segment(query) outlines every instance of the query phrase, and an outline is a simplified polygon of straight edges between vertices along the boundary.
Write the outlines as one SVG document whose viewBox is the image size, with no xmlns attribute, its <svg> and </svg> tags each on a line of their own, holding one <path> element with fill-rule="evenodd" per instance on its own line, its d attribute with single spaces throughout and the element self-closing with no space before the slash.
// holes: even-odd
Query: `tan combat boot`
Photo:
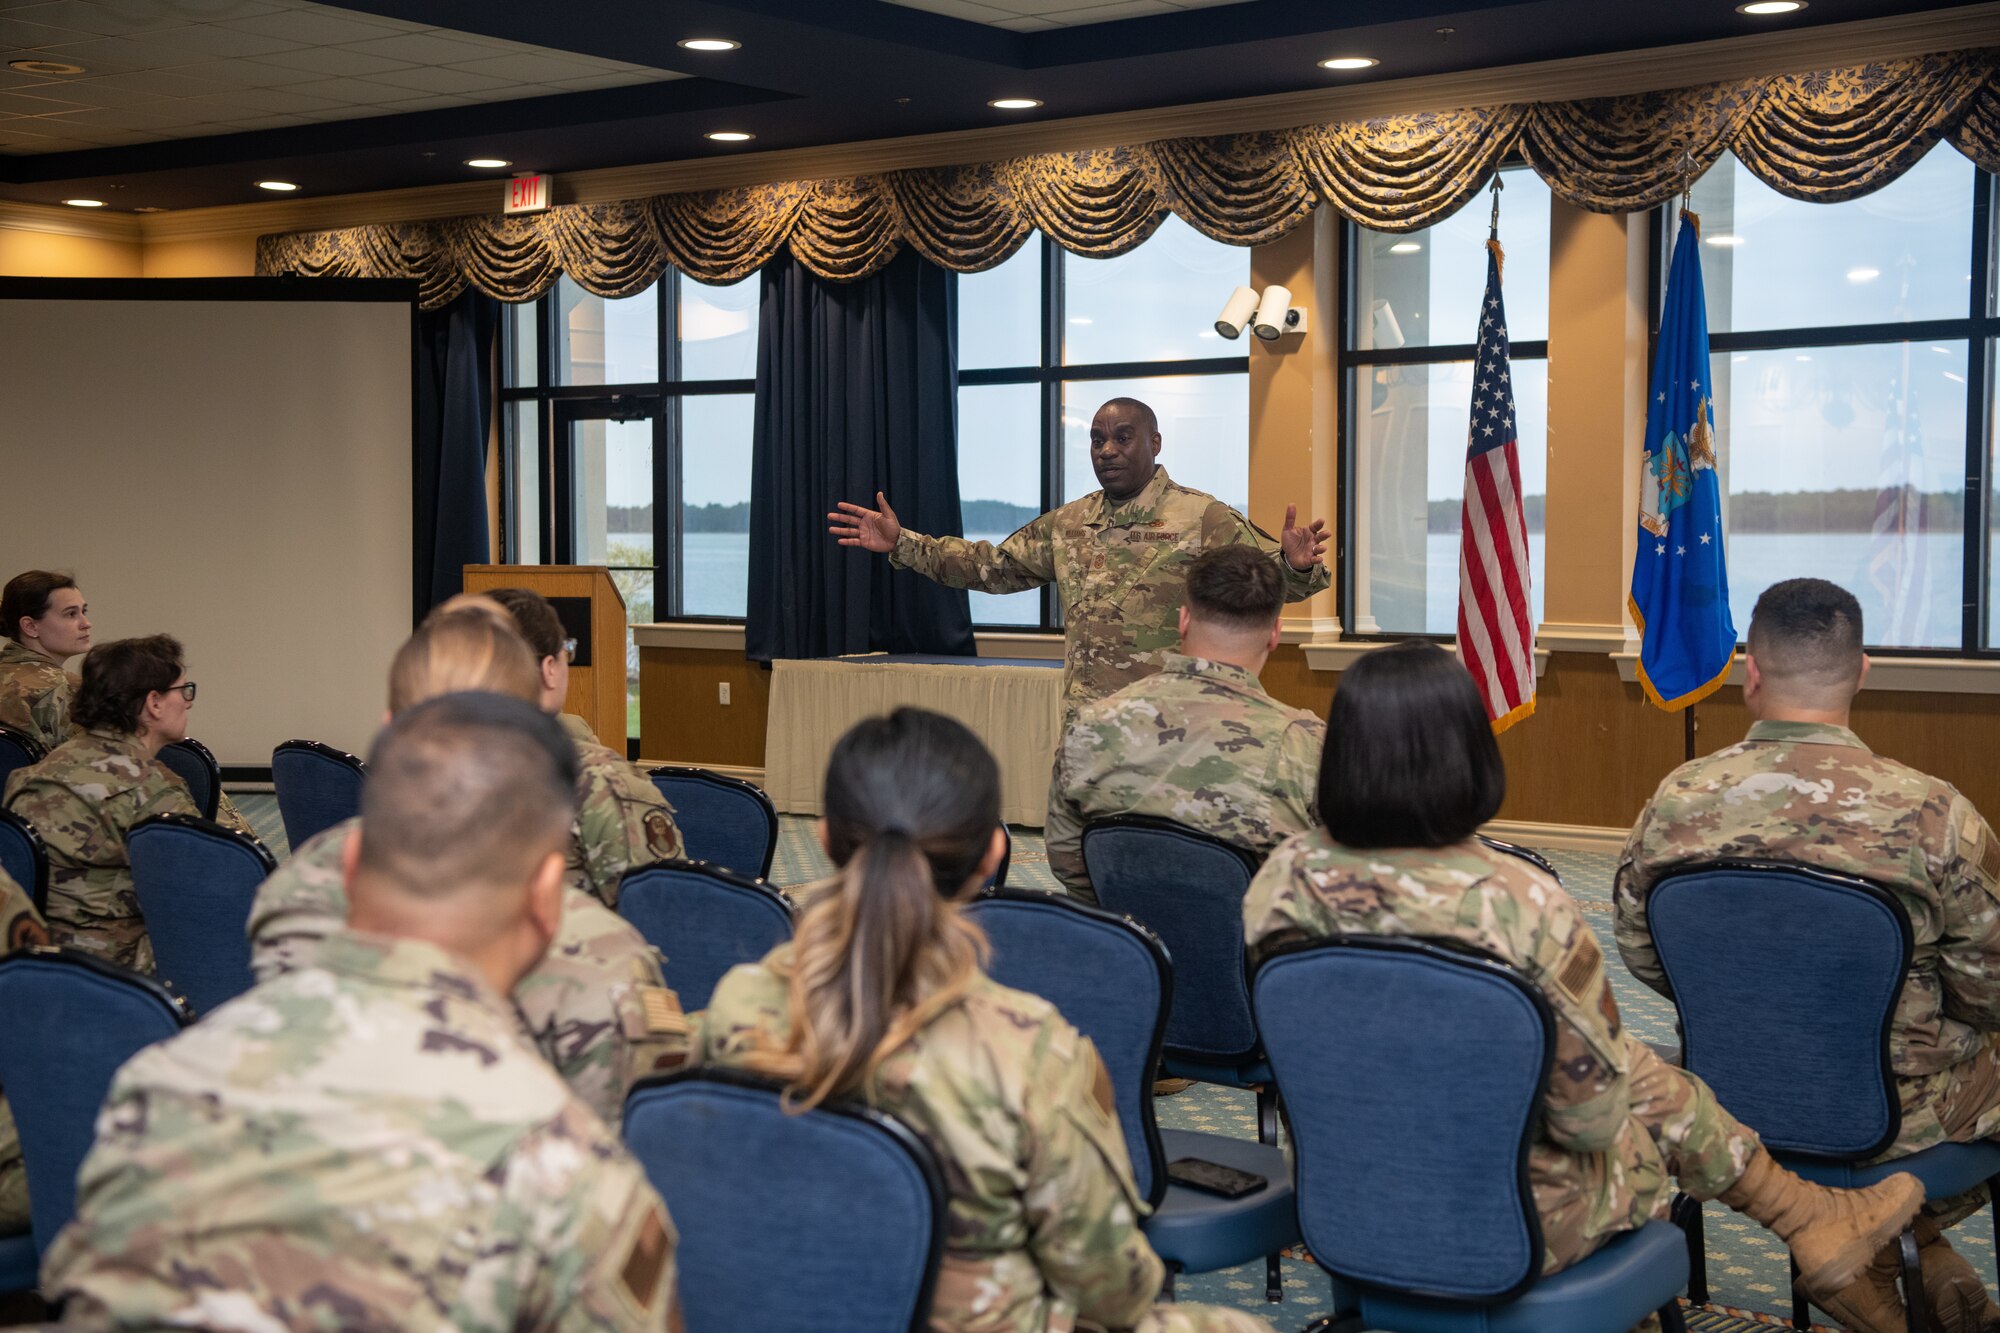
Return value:
<svg viewBox="0 0 2000 1333">
<path fill-rule="evenodd" d="M 1847 1190 L 1816 1186 L 1777 1164 L 1761 1146 L 1740 1178 L 1719 1200 L 1771 1230 L 1788 1244 L 1808 1293 L 1835 1293 L 1851 1284 L 1881 1249 L 1908 1225 L 1923 1202 L 1923 1189 L 1916 1177 L 1899 1172 L 1865 1189 Z"/>
<path fill-rule="evenodd" d="M 1920 1214 L 1913 1227 L 1919 1244 L 1923 1283 L 1929 1308 L 1931 1333 L 1988 1333 L 2000 1328 L 2000 1306 L 1990 1300 L 1983 1279 L 1967 1260 L 1952 1248 L 1934 1219 Z"/>
</svg>

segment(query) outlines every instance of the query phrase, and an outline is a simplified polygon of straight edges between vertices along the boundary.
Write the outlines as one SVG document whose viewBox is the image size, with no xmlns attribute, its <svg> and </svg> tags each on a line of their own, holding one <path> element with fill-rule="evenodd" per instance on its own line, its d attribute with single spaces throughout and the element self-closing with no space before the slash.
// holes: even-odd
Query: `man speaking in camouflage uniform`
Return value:
<svg viewBox="0 0 2000 1333">
<path fill-rule="evenodd" d="M 1851 593 L 1827 581 L 1807 578 L 1776 583 L 1758 599 L 1749 631 L 1744 702 L 1754 721 L 1745 741 L 1679 767 L 1659 787 L 1626 843 L 1614 884 L 1615 931 L 1620 952 L 1633 975 L 1664 994 L 1668 985 L 1646 923 L 1646 899 L 1662 875 L 1695 863 L 1733 857 L 1785 860 L 1874 880 L 1893 893 L 1911 917 L 1914 950 L 1891 1030 L 1891 1059 L 1901 1103 L 1901 1133 L 1886 1157 L 1904 1156 L 1939 1143 L 1995 1136 L 2000 1121 L 2000 846 L 1977 810 L 1950 785 L 1873 753 L 1849 727 L 1851 702 L 1867 676 L 1861 608 Z M 1917 1227 L 1932 1310 L 1947 1331 L 2000 1326 L 2000 1311 L 1987 1298 L 1982 1280 L 1942 1237 L 1942 1230 L 1982 1202 L 1978 1195 L 1930 1201 Z M 1904 1316 L 1893 1286 L 1897 1265 L 1892 1246 L 1879 1255 L 1865 1282 L 1825 1308 L 1855 1330 L 1901 1330 Z"/>
<path fill-rule="evenodd" d="M 630 1329 L 677 1329 L 673 1229 L 660 1199 L 612 1133 L 518 1035 L 507 995 L 554 939 L 562 912 L 564 850 L 575 813 L 576 754 L 555 723 L 527 703 L 488 693 L 439 697 L 398 717 L 372 750 L 361 834 L 344 853 L 350 929 L 325 941 L 315 965 L 262 984 L 123 1066 L 114 1081 L 79 1178 L 78 1211 L 44 1258 L 43 1290 L 67 1304 L 65 1327 L 101 1328 Z"/>
<path fill-rule="evenodd" d="M 1164 654 L 1160 671 L 1080 709 L 1059 749 L 1045 834 L 1051 871 L 1079 898 L 1096 901 L 1081 852 L 1082 829 L 1091 820 L 1132 813 L 1167 819 L 1265 856 L 1282 840 L 1315 825 L 1314 800 L 1324 727 L 1317 716 L 1275 701 L 1264 690 L 1257 676 L 1277 642 L 1284 587 L 1275 563 L 1251 547 L 1227 546 L 1203 552 L 1187 565 L 1185 605 L 1179 611 L 1180 652 Z"/>
<path fill-rule="evenodd" d="M 1177 485 L 1156 462 L 1163 441 L 1152 408 L 1133 398 L 1114 398 L 1098 409 L 1090 429 L 1090 461 L 1102 489 L 1041 516 L 998 544 L 922 535 L 903 529 L 883 494 L 877 493 L 878 510 L 843 501 L 828 518 L 839 544 L 890 555 L 893 566 L 911 569 L 948 586 L 1004 594 L 1055 582 L 1065 617 L 1065 722 L 1082 706 L 1160 669 L 1163 657 L 1177 646 L 1176 622 L 1188 562 L 1201 551 L 1227 545 L 1255 546 L 1274 559 L 1284 577 L 1286 601 L 1298 601 L 1329 586 L 1324 519 L 1296 527 L 1296 507 L 1289 508 L 1281 538 L 1275 541 L 1215 497 Z"/>
</svg>

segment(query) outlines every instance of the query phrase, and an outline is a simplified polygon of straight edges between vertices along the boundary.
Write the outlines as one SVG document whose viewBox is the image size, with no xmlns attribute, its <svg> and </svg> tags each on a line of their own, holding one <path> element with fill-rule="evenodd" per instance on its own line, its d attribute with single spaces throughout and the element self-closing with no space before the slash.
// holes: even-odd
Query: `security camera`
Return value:
<svg viewBox="0 0 2000 1333">
<path fill-rule="evenodd" d="M 1285 333 L 1304 330 L 1304 311 L 1291 308 L 1289 288 L 1275 284 L 1266 288 L 1257 307 L 1251 327 L 1254 334 L 1263 341 L 1275 341 Z"/>
<path fill-rule="evenodd" d="M 1216 332 L 1226 340 L 1238 340 L 1258 305 L 1258 293 L 1246 286 L 1238 286 L 1233 291 L 1215 325 Z"/>
</svg>

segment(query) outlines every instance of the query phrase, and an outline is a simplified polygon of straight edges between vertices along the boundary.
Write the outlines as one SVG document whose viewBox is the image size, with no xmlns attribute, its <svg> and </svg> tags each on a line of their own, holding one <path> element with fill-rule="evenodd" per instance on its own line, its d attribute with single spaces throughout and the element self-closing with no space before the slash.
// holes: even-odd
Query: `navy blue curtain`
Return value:
<svg viewBox="0 0 2000 1333">
<path fill-rule="evenodd" d="M 447 306 L 419 314 L 415 460 L 415 604 L 418 619 L 435 605 L 462 590 L 462 566 L 491 561 L 485 478 L 485 460 L 493 409 L 493 347 L 500 316 L 500 302 L 470 288 Z"/>
<path fill-rule="evenodd" d="M 837 499 L 868 503 L 883 490 L 905 527 L 928 534 L 962 535 L 956 456 L 956 276 L 906 249 L 882 271 L 855 282 L 832 282 L 814 276 L 783 251 L 764 267 L 760 311 L 752 475 L 746 640 L 748 658 L 765 661 L 875 651 L 970 655 L 975 652 L 966 593 L 890 567 L 886 556 L 838 546 L 825 519 Z"/>
</svg>

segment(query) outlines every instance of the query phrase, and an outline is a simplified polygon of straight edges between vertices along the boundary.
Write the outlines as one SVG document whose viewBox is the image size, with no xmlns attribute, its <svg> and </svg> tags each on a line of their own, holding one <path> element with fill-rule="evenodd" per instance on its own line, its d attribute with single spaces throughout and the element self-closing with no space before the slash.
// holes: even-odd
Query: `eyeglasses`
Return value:
<svg viewBox="0 0 2000 1333">
<path fill-rule="evenodd" d="M 197 682 L 188 681 L 181 684 L 172 686 L 157 692 L 163 694 L 180 694 L 184 701 L 191 704 L 196 699 L 197 689 Z"/>
<path fill-rule="evenodd" d="M 578 641 L 574 638 L 567 638 L 562 641 L 562 648 L 566 662 L 574 662 L 578 646 Z"/>
</svg>

